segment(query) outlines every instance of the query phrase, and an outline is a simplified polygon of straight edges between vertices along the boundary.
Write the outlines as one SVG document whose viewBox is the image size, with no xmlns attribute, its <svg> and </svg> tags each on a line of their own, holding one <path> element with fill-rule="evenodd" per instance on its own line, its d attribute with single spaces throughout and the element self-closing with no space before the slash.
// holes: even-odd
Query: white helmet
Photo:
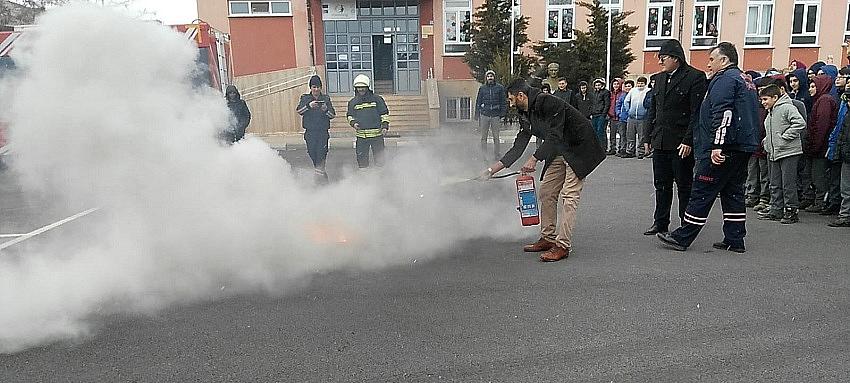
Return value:
<svg viewBox="0 0 850 383">
<path fill-rule="evenodd" d="M 359 74 L 361 75 L 356 76 L 354 80 L 353 85 L 355 88 L 360 87 L 370 87 L 370 81 L 369 77 L 363 74 Z"/>
</svg>

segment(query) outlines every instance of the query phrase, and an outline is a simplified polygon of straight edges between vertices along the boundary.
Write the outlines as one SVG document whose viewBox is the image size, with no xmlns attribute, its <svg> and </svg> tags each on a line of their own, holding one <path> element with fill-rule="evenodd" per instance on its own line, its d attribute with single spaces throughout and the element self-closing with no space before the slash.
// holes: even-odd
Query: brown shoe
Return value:
<svg viewBox="0 0 850 383">
<path fill-rule="evenodd" d="M 544 253 L 540 257 L 541 262 L 554 262 L 559 261 L 568 257 L 569 255 L 569 249 L 565 249 L 558 246 L 554 246 L 553 248 Z"/>
<path fill-rule="evenodd" d="M 540 238 L 537 242 L 523 246 L 523 250 L 526 252 L 541 252 L 549 250 L 556 246 L 554 243 L 550 242 L 543 238 Z"/>
</svg>

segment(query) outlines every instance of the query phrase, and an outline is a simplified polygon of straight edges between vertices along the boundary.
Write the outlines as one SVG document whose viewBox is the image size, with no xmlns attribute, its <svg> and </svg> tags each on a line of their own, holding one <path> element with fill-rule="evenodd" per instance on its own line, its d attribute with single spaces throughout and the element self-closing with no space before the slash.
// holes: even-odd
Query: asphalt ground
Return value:
<svg viewBox="0 0 850 383">
<path fill-rule="evenodd" d="M 572 255 L 562 262 L 544 263 L 521 251 L 521 243 L 480 240 L 466 242 L 434 259 L 368 272 L 341 271 L 313 276 L 310 282 L 283 296 L 239 296 L 165 309 L 152 316 L 118 315 L 95 318 L 96 330 L 91 337 L 71 343 L 58 343 L 0 357 L 0 382 L 568 382 L 842 382 L 850 380 L 850 334 L 846 320 L 850 314 L 850 231 L 826 227 L 829 218 L 802 213 L 800 223 L 791 225 L 760 221 L 749 213 L 746 254 L 711 249 L 712 242 L 722 239 L 720 211 L 717 205 L 700 237 L 686 253 L 662 249 L 655 238 L 641 235 L 651 221 L 654 200 L 650 160 L 608 158 L 590 177 L 582 196 Z M 9 173 L 0 174 L 0 229 L 24 230 L 78 212 L 68 207 L 47 209 L 50 199 L 26 197 Z M 353 149 L 333 149 L 328 170 L 331 175 L 354 167 Z M 309 169 L 306 153 L 298 149 L 280 153 L 298 168 Z M 390 153 L 405 149 L 405 145 L 390 147 Z M 527 240 L 536 240 L 532 229 Z"/>
</svg>

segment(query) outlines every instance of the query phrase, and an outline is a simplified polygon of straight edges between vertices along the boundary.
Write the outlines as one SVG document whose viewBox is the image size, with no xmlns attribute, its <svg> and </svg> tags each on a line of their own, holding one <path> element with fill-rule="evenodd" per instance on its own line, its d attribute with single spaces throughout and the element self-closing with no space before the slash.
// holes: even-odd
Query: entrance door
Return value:
<svg viewBox="0 0 850 383">
<path fill-rule="evenodd" d="M 374 84 L 372 89 L 378 94 L 391 94 L 395 93 L 394 78 L 394 47 L 392 34 L 388 36 L 382 35 L 373 35 L 372 40 Z"/>
</svg>

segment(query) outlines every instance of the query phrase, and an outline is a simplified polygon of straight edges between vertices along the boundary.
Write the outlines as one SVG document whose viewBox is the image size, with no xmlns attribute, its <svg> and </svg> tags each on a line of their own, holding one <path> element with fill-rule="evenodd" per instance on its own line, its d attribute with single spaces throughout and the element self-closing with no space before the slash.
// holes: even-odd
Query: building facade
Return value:
<svg viewBox="0 0 850 383">
<path fill-rule="evenodd" d="M 236 77 L 308 66 L 321 67 L 329 93 L 351 94 L 351 80 L 358 74 L 368 74 L 384 94 L 423 94 L 424 80 L 433 79 L 438 83 L 444 121 L 463 120 L 469 117 L 470 98 L 478 87 L 462 57 L 470 43 L 462 28 L 485 0 L 291 0 L 281 1 L 197 0 L 200 18 L 231 35 L 234 71 Z M 628 69 L 631 74 L 648 74 L 658 71 L 656 53 L 664 39 L 679 38 L 693 66 L 704 69 L 710 48 L 720 41 L 730 41 L 740 48 L 742 69 L 764 71 L 770 68 L 785 68 L 793 58 L 808 64 L 820 60 L 846 66 L 846 42 L 850 36 L 850 0 L 601 0 L 603 5 L 615 12 L 631 11 L 625 22 L 639 27 L 630 47 L 637 58 Z M 531 41 L 566 42 L 573 38 L 573 29 L 587 29 L 587 11 L 578 5 L 578 0 L 517 0 L 516 11 L 529 18 L 528 36 Z"/>
</svg>

